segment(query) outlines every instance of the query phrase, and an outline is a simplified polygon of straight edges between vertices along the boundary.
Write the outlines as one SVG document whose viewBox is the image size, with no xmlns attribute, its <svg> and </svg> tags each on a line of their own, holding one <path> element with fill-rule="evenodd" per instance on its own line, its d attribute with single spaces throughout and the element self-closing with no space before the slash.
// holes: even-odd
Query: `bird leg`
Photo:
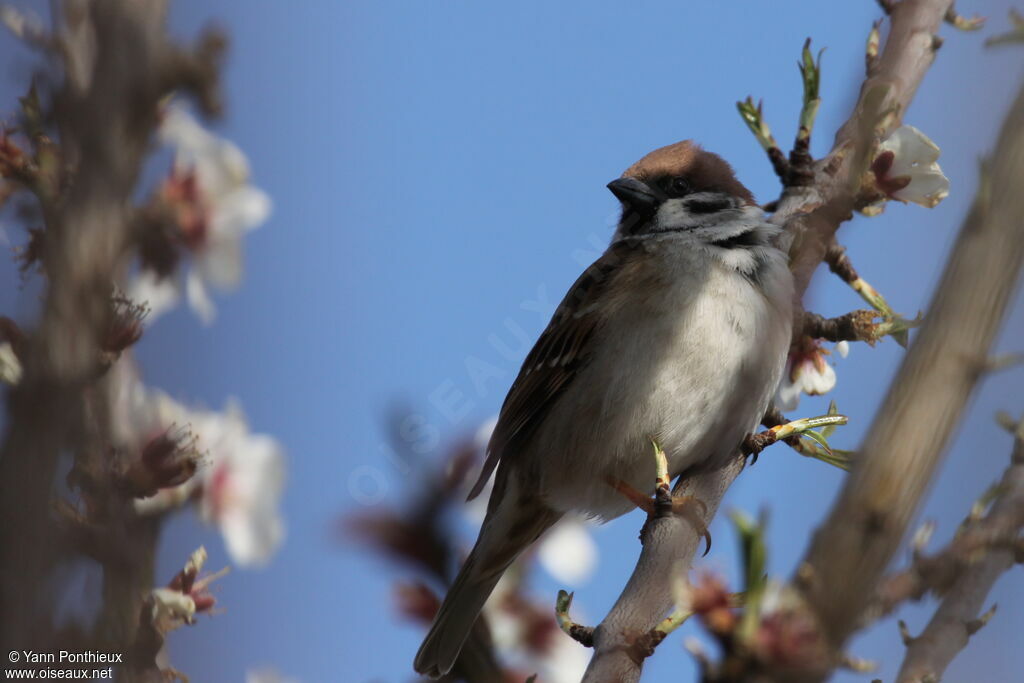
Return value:
<svg viewBox="0 0 1024 683">
<path fill-rule="evenodd" d="M 705 556 L 711 548 L 711 536 L 703 519 L 707 516 L 707 507 L 703 502 L 691 496 L 673 496 L 671 486 L 671 481 L 668 471 L 667 457 L 659 445 L 653 441 L 656 466 L 656 483 L 654 496 L 650 497 L 623 481 L 609 476 L 605 477 L 607 483 L 636 506 L 647 513 L 647 518 L 640 532 L 640 544 L 645 544 L 652 522 L 658 519 L 676 515 L 686 518 L 706 540 Z"/>
</svg>

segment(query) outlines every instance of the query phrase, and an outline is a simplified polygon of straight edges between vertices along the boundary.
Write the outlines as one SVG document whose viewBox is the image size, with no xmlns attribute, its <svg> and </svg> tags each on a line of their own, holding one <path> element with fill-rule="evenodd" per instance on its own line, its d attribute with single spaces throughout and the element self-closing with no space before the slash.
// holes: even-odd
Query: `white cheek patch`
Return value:
<svg viewBox="0 0 1024 683">
<path fill-rule="evenodd" d="M 674 230 L 694 230 L 702 233 L 702 238 L 715 242 L 715 233 L 724 230 L 728 233 L 735 233 L 742 224 L 748 230 L 764 222 L 764 213 L 758 206 L 739 205 L 735 198 L 716 192 L 693 193 L 683 198 L 675 198 L 664 201 L 659 208 L 654 220 L 655 232 Z M 690 210 L 694 205 L 716 207 L 718 210 Z"/>
<path fill-rule="evenodd" d="M 684 199 L 669 199 L 662 203 L 657 212 L 654 223 L 658 231 L 664 230 L 681 229 L 698 226 L 699 222 L 696 218 L 688 212 L 685 206 Z"/>
<path fill-rule="evenodd" d="M 710 252 L 713 257 L 727 267 L 746 274 L 750 274 L 757 270 L 760 261 L 758 251 L 762 248 L 724 248 L 713 245 L 706 245 L 706 249 Z"/>
<path fill-rule="evenodd" d="M 767 245 L 779 232 L 778 227 L 766 222 L 763 210 L 759 207 L 750 205 L 736 206 L 707 213 L 693 213 L 686 207 L 693 201 L 722 202 L 723 194 L 709 192 L 691 194 L 684 198 L 673 198 L 663 202 L 653 220 L 651 230 L 640 234 L 624 235 L 618 232 L 613 240 L 650 240 L 658 242 L 664 239 L 694 243 L 694 248 L 704 248 L 721 261 L 741 270 L 756 268 L 760 258 L 761 245 Z M 734 239 L 743 236 L 741 240 Z"/>
</svg>

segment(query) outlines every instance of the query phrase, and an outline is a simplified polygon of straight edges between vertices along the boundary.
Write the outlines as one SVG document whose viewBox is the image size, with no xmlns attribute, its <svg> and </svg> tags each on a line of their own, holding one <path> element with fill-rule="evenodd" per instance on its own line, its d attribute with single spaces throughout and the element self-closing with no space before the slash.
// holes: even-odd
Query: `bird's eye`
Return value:
<svg viewBox="0 0 1024 683">
<path fill-rule="evenodd" d="M 677 197 L 683 196 L 690 193 L 692 191 L 692 187 L 688 181 L 682 177 L 674 177 L 670 183 L 670 188 L 673 195 Z"/>
</svg>

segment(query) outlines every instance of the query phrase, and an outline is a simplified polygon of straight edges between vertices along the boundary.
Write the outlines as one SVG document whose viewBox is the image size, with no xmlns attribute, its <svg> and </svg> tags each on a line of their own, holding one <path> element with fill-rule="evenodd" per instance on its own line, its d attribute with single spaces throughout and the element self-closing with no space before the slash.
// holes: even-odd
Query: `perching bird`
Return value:
<svg viewBox="0 0 1024 683">
<path fill-rule="evenodd" d="M 477 496 L 496 468 L 495 482 L 478 540 L 447 594 L 416 657 L 415 671 L 437 677 L 450 671 L 471 628 L 498 580 L 519 554 L 568 511 L 608 520 L 629 511 L 634 505 L 608 483 L 617 479 L 637 490 L 654 494 L 653 440 L 666 451 L 671 476 L 725 464 L 764 415 L 783 370 L 791 336 L 793 285 L 785 254 L 770 242 L 779 230 L 767 222 L 749 191 L 738 181 L 727 162 L 688 140 L 652 151 L 607 186 L 622 203 L 622 215 L 610 247 L 576 280 L 526 359 L 503 404 L 482 472 L 469 497 Z"/>
</svg>

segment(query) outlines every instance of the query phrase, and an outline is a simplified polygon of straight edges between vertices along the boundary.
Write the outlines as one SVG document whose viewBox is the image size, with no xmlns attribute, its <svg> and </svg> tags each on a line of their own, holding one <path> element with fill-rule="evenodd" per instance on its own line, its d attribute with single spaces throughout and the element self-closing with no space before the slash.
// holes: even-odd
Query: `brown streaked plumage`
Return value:
<svg viewBox="0 0 1024 683">
<path fill-rule="evenodd" d="M 516 452 L 516 446 L 528 438 L 543 418 L 546 409 L 560 394 L 589 360 L 587 343 L 603 318 L 591 307 L 602 295 L 631 252 L 635 251 L 635 245 L 620 243 L 612 247 L 578 278 L 555 311 L 551 320 L 526 358 L 502 406 L 497 423 L 488 445 L 487 456 L 477 481 L 470 492 L 468 500 L 475 498 L 483 489 L 500 460 Z M 505 487 L 497 481 L 490 505 L 496 503 Z"/>
</svg>

